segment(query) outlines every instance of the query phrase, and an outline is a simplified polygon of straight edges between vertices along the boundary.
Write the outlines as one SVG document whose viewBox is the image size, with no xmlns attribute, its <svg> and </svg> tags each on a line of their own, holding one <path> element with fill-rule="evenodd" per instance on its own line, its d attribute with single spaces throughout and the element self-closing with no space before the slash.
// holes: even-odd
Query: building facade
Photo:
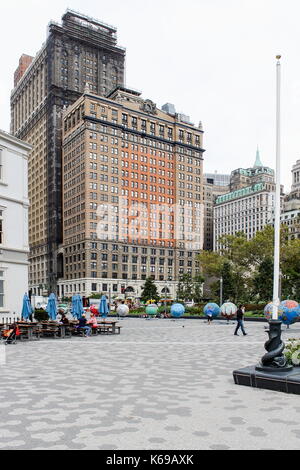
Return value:
<svg viewBox="0 0 300 470">
<path fill-rule="evenodd" d="M 188 117 L 176 114 L 173 108 L 168 107 L 169 112 L 158 109 L 151 100 L 144 100 L 139 92 L 118 86 L 106 97 L 97 96 L 86 89 L 84 95 L 63 114 L 63 239 L 64 279 L 59 281 L 59 296 L 68 298 L 76 292 L 88 296 L 93 293 L 109 293 L 114 297 L 129 295 L 138 298 L 146 278 L 150 277 L 157 282 L 160 294 L 165 291 L 174 298 L 179 276 L 187 271 L 193 275 L 199 274 L 199 263 L 196 258 L 203 244 L 203 130 L 190 123 Z"/>
<path fill-rule="evenodd" d="M 230 192 L 222 195 L 216 198 L 214 206 L 214 250 L 218 251 L 221 247 L 219 240 L 223 235 L 234 235 L 239 232 L 245 233 L 247 239 L 254 237 L 257 231 L 262 230 L 265 225 L 272 223 L 274 211 L 275 199 L 275 177 L 274 170 L 263 165 L 260 160 L 259 152 L 257 151 L 256 159 L 254 167 L 246 169 L 239 169 L 235 170 L 231 173 L 230 184 Z"/>
<path fill-rule="evenodd" d="M 283 212 L 281 215 L 281 223 L 287 227 L 288 231 L 288 237 L 291 239 L 300 239 L 300 160 L 298 160 L 292 168 L 292 185 L 290 193 L 287 194 L 284 199 Z"/>
<path fill-rule="evenodd" d="M 62 189 L 61 184 L 62 172 L 61 165 L 62 157 L 61 152 L 62 112 L 63 108 L 76 101 L 82 94 L 87 83 L 91 92 L 104 96 L 115 86 L 124 82 L 125 59 L 125 50 L 117 45 L 116 29 L 72 10 L 67 10 L 62 19 L 62 24 L 51 22 L 48 27 L 48 33 L 46 42 L 32 62 L 28 61 L 26 70 L 17 71 L 15 77 L 15 87 L 11 95 L 11 134 L 30 143 L 33 148 L 29 156 L 29 197 L 30 201 L 29 222 L 30 263 L 29 283 L 34 293 L 39 294 L 45 291 L 56 291 L 57 281 L 63 274 L 63 262 L 59 247 L 62 241 Z"/>
<path fill-rule="evenodd" d="M 11 321 L 21 317 L 22 302 L 25 292 L 28 292 L 28 259 L 29 249 L 28 236 L 28 209 L 29 205 L 28 194 L 28 183 L 27 179 L 28 173 L 28 154 L 32 147 L 0 129 L 0 322 Z"/>
<path fill-rule="evenodd" d="M 212 174 L 206 173 L 204 175 L 203 197 L 204 201 L 204 239 L 203 250 L 213 251 L 213 210 L 215 201 L 217 197 L 228 192 L 229 190 L 230 179 L 230 175 L 223 174 L 219 174 L 216 172 Z"/>
<path fill-rule="evenodd" d="M 19 65 L 14 75 L 14 87 L 16 87 L 19 81 L 20 81 L 27 69 L 30 65 L 32 62 L 34 58 L 31 56 L 24 54 L 20 57 L 19 61 Z"/>
</svg>

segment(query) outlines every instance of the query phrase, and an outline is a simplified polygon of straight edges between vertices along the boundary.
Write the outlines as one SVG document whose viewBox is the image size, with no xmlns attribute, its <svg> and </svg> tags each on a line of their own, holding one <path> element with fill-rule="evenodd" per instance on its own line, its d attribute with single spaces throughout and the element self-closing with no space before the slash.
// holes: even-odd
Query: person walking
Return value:
<svg viewBox="0 0 300 470">
<path fill-rule="evenodd" d="M 234 335 L 238 335 L 238 331 L 240 327 L 244 336 L 248 334 L 245 331 L 243 323 L 244 317 L 245 307 L 242 305 L 240 305 L 237 311 L 236 317 L 237 321 L 237 324 Z"/>
</svg>

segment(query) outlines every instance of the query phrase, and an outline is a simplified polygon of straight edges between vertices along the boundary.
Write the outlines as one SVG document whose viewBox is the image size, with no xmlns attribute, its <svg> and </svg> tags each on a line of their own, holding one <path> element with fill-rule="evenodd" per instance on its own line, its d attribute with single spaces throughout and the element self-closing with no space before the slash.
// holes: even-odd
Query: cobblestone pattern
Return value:
<svg viewBox="0 0 300 470">
<path fill-rule="evenodd" d="M 50 339 L 5 346 L 6 361 L 0 363 L 1 376 L 0 399 L 0 449 L 103 449 L 107 450 L 164 449 L 170 450 L 197 449 L 298 449 L 300 440 L 300 396 L 238 386 L 233 383 L 232 370 L 256 363 L 264 353 L 264 343 L 267 338 L 263 324 L 247 323 L 248 336 L 233 337 L 234 325 L 216 321 L 211 325 L 201 321 L 126 319 L 120 322 L 123 326 L 121 335 L 59 340 Z M 299 337 L 300 330 L 294 324 L 288 332 L 284 329 L 283 338 Z"/>
</svg>

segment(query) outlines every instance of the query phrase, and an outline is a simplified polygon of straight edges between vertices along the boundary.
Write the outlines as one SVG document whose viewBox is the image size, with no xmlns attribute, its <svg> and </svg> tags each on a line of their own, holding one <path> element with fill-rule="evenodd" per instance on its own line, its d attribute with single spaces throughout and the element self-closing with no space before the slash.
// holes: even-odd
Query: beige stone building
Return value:
<svg viewBox="0 0 300 470">
<path fill-rule="evenodd" d="M 152 277 L 157 283 L 161 293 L 165 288 L 174 298 L 179 275 L 188 272 L 194 275 L 200 272 L 196 255 L 203 246 L 203 126 L 195 127 L 186 116 L 177 114 L 172 105 L 165 105 L 161 111 L 151 100 L 144 100 L 139 92 L 118 86 L 106 98 L 93 94 L 88 89 L 63 115 L 63 157 L 62 167 L 63 201 L 63 241 L 64 275 L 59 284 L 59 295 L 68 297 L 76 293 L 87 295 L 96 292 L 110 292 L 115 298 L 125 292 L 139 298 L 145 278 Z"/>
<path fill-rule="evenodd" d="M 221 247 L 219 240 L 223 235 L 234 235 L 239 232 L 243 232 L 249 240 L 255 236 L 256 232 L 262 230 L 267 225 L 272 223 L 274 212 L 275 190 L 274 170 L 262 164 L 260 158 L 259 151 L 257 151 L 255 165 L 251 168 L 234 170 L 231 174 L 230 183 L 230 192 L 217 197 L 214 204 L 214 250 L 219 251 Z"/>
<path fill-rule="evenodd" d="M 284 199 L 283 210 L 281 216 L 281 223 L 287 227 L 288 231 L 288 235 L 290 239 L 300 239 L 300 160 L 296 160 L 298 161 L 293 165 L 292 170 L 292 185 L 290 193 L 287 194 Z"/>
</svg>

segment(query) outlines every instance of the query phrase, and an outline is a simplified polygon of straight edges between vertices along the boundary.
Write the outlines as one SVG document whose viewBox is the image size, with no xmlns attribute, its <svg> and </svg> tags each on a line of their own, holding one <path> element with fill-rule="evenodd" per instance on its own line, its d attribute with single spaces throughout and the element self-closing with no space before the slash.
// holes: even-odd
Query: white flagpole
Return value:
<svg viewBox="0 0 300 470">
<path fill-rule="evenodd" d="M 274 239 L 274 267 L 273 290 L 273 305 L 272 320 L 278 320 L 278 308 L 280 303 L 279 294 L 280 257 L 280 215 L 281 211 L 280 202 L 280 193 L 281 189 L 280 184 L 280 179 L 281 141 L 281 70 L 280 55 L 276 56 L 277 62 L 276 66 L 277 72 L 277 94 L 276 117 L 276 184 L 275 207 L 275 219 L 274 230 L 275 234 Z"/>
</svg>

